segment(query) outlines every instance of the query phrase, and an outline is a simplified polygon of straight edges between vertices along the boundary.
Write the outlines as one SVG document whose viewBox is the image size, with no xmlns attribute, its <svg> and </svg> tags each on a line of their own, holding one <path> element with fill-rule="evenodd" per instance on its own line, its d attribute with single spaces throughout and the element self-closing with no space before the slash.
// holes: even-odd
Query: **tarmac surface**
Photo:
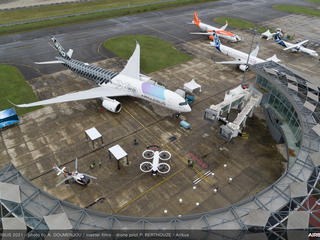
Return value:
<svg viewBox="0 0 320 240">
<path fill-rule="evenodd" d="M 227 16 L 236 17 L 251 21 L 257 24 L 288 15 L 288 13 L 283 12 L 273 9 L 271 5 L 286 3 L 310 6 L 315 6 L 311 3 L 306 1 L 293 0 L 271 1 L 265 0 L 249 1 L 227 0 L 221 0 L 223 1 L 213 2 L 171 9 L 102 20 L 94 22 L 85 23 L 46 29 L 37 31 L 5 36 L 0 37 L 0 63 L 9 63 L 18 67 L 27 79 L 63 70 L 63 67 L 59 65 L 36 66 L 33 62 L 40 61 L 46 61 L 54 59 L 57 53 L 48 43 L 51 35 L 55 35 L 65 49 L 74 48 L 74 57 L 82 61 L 90 62 L 94 62 L 102 60 L 113 55 L 104 50 L 101 46 L 104 41 L 109 38 L 121 35 L 134 34 L 152 35 L 168 41 L 174 44 L 200 39 L 199 36 L 188 34 L 189 31 L 195 31 L 196 27 L 188 24 L 193 20 L 193 10 L 197 10 L 201 21 L 205 22 L 209 24 L 214 24 L 213 19 L 220 16 Z"/>
<path fill-rule="evenodd" d="M 126 97 L 117 98 L 123 105 L 123 109 L 118 115 L 102 109 L 100 100 L 79 101 L 46 106 L 21 117 L 21 123 L 16 127 L 5 130 L 0 134 L 1 156 L 1 167 L 12 161 L 24 175 L 40 188 L 60 199 L 73 203 L 82 207 L 88 206 L 98 199 L 104 199 L 89 207 L 96 210 L 124 215 L 157 217 L 191 214 L 227 206 L 250 196 L 265 188 L 278 178 L 283 170 L 285 160 L 277 150 L 259 109 L 255 113 L 255 119 L 247 121 L 246 135 L 235 139 L 230 143 L 226 143 L 218 134 L 219 127 L 203 119 L 204 110 L 211 105 L 222 101 L 226 90 L 236 87 L 242 79 L 242 73 L 233 66 L 215 65 L 209 57 L 214 49 L 208 47 L 208 40 L 204 38 L 192 42 L 177 44 L 175 48 L 193 55 L 193 60 L 150 74 L 152 78 L 168 88 L 174 90 L 193 78 L 202 86 L 203 90 L 192 105 L 192 112 L 184 114 L 177 120 L 167 110 L 137 99 Z M 93 87 L 93 83 L 78 76 L 67 70 L 28 80 L 40 100 L 74 91 Z M 167 174 L 154 176 L 140 172 L 139 165 L 143 160 L 141 154 L 149 145 L 158 145 L 172 153 L 172 159 L 168 162 L 172 170 Z M 51 163 L 56 162 L 60 167 L 65 166 L 70 171 L 74 170 L 74 157 L 79 159 L 79 171 L 98 177 L 85 188 L 74 184 L 63 184 L 58 187 L 54 186 L 64 178 L 55 174 L 51 169 Z M 109 159 L 107 149 L 119 143 L 129 155 L 129 164 L 124 160 L 120 161 L 121 169 L 117 170 L 117 162 L 113 159 Z M 91 143 L 86 140 L 84 130 L 95 126 L 104 137 L 104 145 L 96 141 L 94 150 Z M 126 62 L 114 57 L 94 64 L 115 71 L 120 71 Z M 182 118 L 191 124 L 192 130 L 186 131 L 179 127 L 179 122 Z M 262 57 L 274 54 L 264 47 Z M 254 82 L 254 73 L 248 71 L 247 78 Z M 187 166 L 187 160 L 194 160 L 193 169 Z M 240 42 L 240 46 L 248 48 L 249 42 Z M 222 55 L 216 54 L 215 59 L 224 59 Z M 228 183 L 228 177 L 233 177 L 233 183 Z M 249 37 L 248 33 L 244 32 L 240 36 Z M 89 167 L 92 163 L 96 163 L 93 169 Z M 171 142 L 170 138 L 175 136 L 176 140 Z M 134 138 L 140 144 L 134 145 Z M 212 192 L 217 187 L 218 193 Z"/>
<path fill-rule="evenodd" d="M 39 187 L 60 199 L 85 207 L 101 197 L 102 201 L 89 207 L 109 213 L 140 216 L 174 216 L 207 211 L 216 208 L 224 207 L 253 195 L 275 181 L 280 175 L 285 163 L 269 133 L 260 110 L 255 111 L 255 119 L 247 121 L 246 136 L 237 138 L 230 143 L 225 143 L 218 135 L 218 127 L 202 119 L 203 113 L 206 108 L 223 100 L 225 91 L 237 86 L 242 78 L 242 73 L 235 66 L 215 64 L 211 61 L 232 60 L 209 47 L 207 38 L 188 34 L 188 30 L 197 30 L 192 26 L 185 23 L 192 21 L 192 10 L 196 8 L 203 22 L 212 23 L 214 17 L 229 15 L 246 19 L 267 26 L 275 26 L 279 23 L 293 21 L 301 22 L 304 29 L 307 25 L 304 22 L 317 21 L 313 18 L 289 15 L 272 9 L 270 1 L 256 1 L 257 6 L 247 1 L 223 1 L 215 3 L 210 3 L 89 23 L 2 37 L 0 39 L 0 62 L 13 64 L 20 69 L 40 99 L 45 99 L 74 91 L 87 89 L 93 87 L 93 83 L 80 77 L 61 66 L 35 66 L 32 61 L 43 61 L 52 60 L 57 53 L 48 43 L 49 35 L 54 33 L 66 49 L 75 48 L 74 57 L 118 72 L 123 68 L 125 61 L 115 57 L 100 46 L 106 38 L 124 34 L 143 34 L 156 36 L 174 43 L 176 48 L 193 56 L 192 61 L 149 74 L 152 78 L 172 90 L 182 87 L 184 83 L 194 78 L 203 87 L 203 91 L 192 105 L 192 112 L 182 115 L 180 119 L 175 119 L 165 110 L 140 100 L 127 97 L 117 98 L 125 106 L 121 113 L 115 114 L 102 110 L 100 100 L 90 100 L 51 105 L 27 114 L 21 117 L 21 125 L 0 132 L 0 168 L 12 161 L 23 174 Z M 271 41 L 261 40 L 259 56 L 265 59 L 275 54 L 284 62 L 308 73 L 319 74 L 319 60 L 308 56 L 282 51 L 281 47 Z M 164 150 L 169 150 L 173 156 L 169 162 L 171 169 L 170 174 L 154 177 L 140 172 L 139 165 L 142 161 L 141 154 L 146 147 L 154 144 L 159 145 Z M 66 166 L 69 170 L 73 170 L 76 155 L 79 159 L 79 171 L 99 177 L 84 188 L 75 184 L 55 186 L 61 179 L 51 170 L 51 164 L 54 160 L 59 166 Z M 119 143 L 129 154 L 129 165 L 123 160 L 119 171 L 115 161 L 108 158 L 107 148 Z M 95 126 L 104 136 L 104 146 L 97 144 L 95 150 L 85 138 L 84 130 Z M 245 40 L 238 43 L 222 43 L 244 51 L 249 51 L 251 35 L 248 31 L 235 31 Z M 191 131 L 186 131 L 177 126 L 182 118 L 192 125 Z M 256 77 L 250 70 L 247 74 L 247 81 L 252 83 Z M 186 162 L 191 159 L 195 160 L 194 168 L 187 167 Z M 204 176 L 209 170 L 216 175 Z M 234 178 L 231 184 L 226 181 L 230 177 Z M 197 184 L 192 183 L 198 178 L 202 180 Z M 95 162 L 95 167 L 91 170 L 89 165 Z M 173 136 L 177 137 L 173 142 L 168 139 Z M 218 193 L 213 193 L 213 188 L 218 188 Z M 134 139 L 138 141 L 138 145 L 133 145 Z M 227 168 L 222 167 L 227 162 Z"/>
<path fill-rule="evenodd" d="M 2 0 L 0 3 L 0 10 L 5 9 L 19 8 L 35 6 L 44 5 L 57 4 L 62 3 L 73 2 L 77 2 L 80 0 Z"/>
</svg>

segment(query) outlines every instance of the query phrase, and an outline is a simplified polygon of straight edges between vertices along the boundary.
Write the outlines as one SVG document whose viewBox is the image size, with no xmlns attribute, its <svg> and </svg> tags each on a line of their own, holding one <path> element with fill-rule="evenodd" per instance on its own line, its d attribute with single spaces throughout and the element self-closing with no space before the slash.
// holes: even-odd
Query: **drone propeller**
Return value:
<svg viewBox="0 0 320 240">
<path fill-rule="evenodd" d="M 162 174 L 165 174 L 169 172 L 170 170 L 170 165 L 166 163 L 160 163 L 158 166 L 158 172 Z"/>
<path fill-rule="evenodd" d="M 57 184 L 56 187 L 57 187 L 66 181 L 73 178 L 73 176 L 69 176 L 67 177 Z"/>
<path fill-rule="evenodd" d="M 167 151 L 161 151 L 159 154 L 160 161 L 161 160 L 166 161 L 170 159 L 171 157 L 171 153 Z"/>
<path fill-rule="evenodd" d="M 150 150 L 145 150 L 142 154 L 143 158 L 148 159 L 152 159 L 154 155 L 154 151 Z"/>
<path fill-rule="evenodd" d="M 142 162 L 140 165 L 140 170 L 145 173 L 151 172 L 153 165 L 149 162 Z"/>
</svg>

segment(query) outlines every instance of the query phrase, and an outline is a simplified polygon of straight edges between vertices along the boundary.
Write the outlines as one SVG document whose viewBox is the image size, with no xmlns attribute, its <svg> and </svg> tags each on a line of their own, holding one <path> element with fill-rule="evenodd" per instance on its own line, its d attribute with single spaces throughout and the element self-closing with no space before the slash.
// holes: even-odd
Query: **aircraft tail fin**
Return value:
<svg viewBox="0 0 320 240">
<path fill-rule="evenodd" d="M 283 41 L 281 37 L 280 32 L 276 32 L 274 35 L 274 41 L 279 44 L 283 46 L 283 47 L 287 47 L 287 46 L 284 41 Z"/>
<path fill-rule="evenodd" d="M 73 52 L 72 48 L 71 50 L 70 48 L 68 52 L 65 51 L 65 50 L 59 42 L 53 35 L 51 38 L 51 39 L 54 45 L 54 46 L 58 51 L 61 57 L 62 56 L 64 58 L 71 59 Z"/>
<path fill-rule="evenodd" d="M 194 19 L 193 23 L 197 25 L 199 25 L 200 24 L 200 20 L 196 11 L 194 11 Z"/>
<path fill-rule="evenodd" d="M 136 42 L 136 46 L 135 50 L 132 55 L 129 59 L 125 67 L 120 73 L 119 75 L 122 74 L 136 79 L 140 79 L 140 46 L 138 42 Z"/>
<path fill-rule="evenodd" d="M 256 46 L 256 47 L 250 54 L 250 56 L 255 57 L 257 57 L 259 50 L 259 44 L 257 41 Z"/>
<path fill-rule="evenodd" d="M 65 167 L 64 167 L 61 169 L 58 167 L 56 163 L 52 163 L 52 165 L 53 169 L 57 171 L 58 172 L 57 175 L 59 175 L 63 173 L 64 173 Z"/>
<path fill-rule="evenodd" d="M 213 31 L 214 43 L 215 46 L 218 51 L 221 51 L 220 47 L 221 45 L 218 35 L 217 36 L 216 31 Z"/>
<path fill-rule="evenodd" d="M 228 27 L 228 21 L 226 19 L 226 24 L 219 29 L 224 30 Z"/>
</svg>

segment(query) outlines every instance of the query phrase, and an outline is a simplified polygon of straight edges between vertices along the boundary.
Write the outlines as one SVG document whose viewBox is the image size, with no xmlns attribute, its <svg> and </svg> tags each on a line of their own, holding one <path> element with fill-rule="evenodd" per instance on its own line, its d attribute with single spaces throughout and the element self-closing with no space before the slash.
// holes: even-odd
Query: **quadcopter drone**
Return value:
<svg viewBox="0 0 320 240">
<path fill-rule="evenodd" d="M 166 163 L 160 163 L 160 160 L 164 161 L 168 161 L 171 157 L 171 156 L 170 152 L 166 151 L 161 151 L 146 149 L 142 154 L 143 159 L 151 160 L 152 158 L 152 162 L 146 161 L 141 163 L 140 166 L 140 170 L 145 173 L 152 172 L 153 175 L 156 175 L 159 171 L 159 173 L 164 174 L 168 173 L 170 170 L 170 165 Z"/>
<path fill-rule="evenodd" d="M 65 179 L 57 184 L 56 187 L 65 182 L 71 179 L 73 179 L 73 181 L 83 186 L 84 186 L 90 183 L 90 178 L 95 179 L 97 178 L 84 173 L 79 173 L 77 170 L 77 164 L 78 160 L 76 157 L 75 162 L 75 171 L 70 172 L 66 171 L 64 166 L 61 170 L 54 162 L 53 167 L 53 169 L 57 171 L 57 176 L 63 173 L 65 175 Z"/>
</svg>

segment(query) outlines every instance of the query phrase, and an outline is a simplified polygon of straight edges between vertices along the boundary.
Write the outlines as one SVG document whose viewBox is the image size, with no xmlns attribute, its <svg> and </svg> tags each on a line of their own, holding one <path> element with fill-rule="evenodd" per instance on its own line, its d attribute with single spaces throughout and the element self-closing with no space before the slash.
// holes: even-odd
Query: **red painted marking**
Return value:
<svg viewBox="0 0 320 240">
<path fill-rule="evenodd" d="M 309 198 L 305 201 L 306 202 L 302 205 L 307 209 L 311 208 L 315 203 L 316 205 L 312 211 L 312 214 L 318 218 L 320 218 L 320 214 L 319 209 L 320 211 L 320 206 L 316 204 L 317 200 L 315 197 L 311 196 L 309 196 Z M 313 226 L 314 227 L 320 227 L 320 223 L 310 215 L 309 222 L 309 224 Z M 304 210 L 300 208 L 299 211 L 304 211 Z"/>
<path fill-rule="evenodd" d="M 190 156 L 199 163 L 199 166 L 200 164 L 203 168 L 207 168 L 207 165 L 205 164 L 199 159 L 191 153 L 189 153 Z"/>
</svg>

